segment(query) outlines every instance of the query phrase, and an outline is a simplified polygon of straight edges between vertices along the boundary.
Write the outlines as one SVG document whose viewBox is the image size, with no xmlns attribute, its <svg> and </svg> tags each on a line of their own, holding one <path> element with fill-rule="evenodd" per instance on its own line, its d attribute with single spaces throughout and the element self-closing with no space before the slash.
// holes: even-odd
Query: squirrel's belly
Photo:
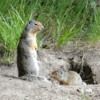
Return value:
<svg viewBox="0 0 100 100">
<path fill-rule="evenodd" d="M 30 56 L 35 57 L 37 60 L 37 52 L 34 48 L 34 50 L 30 49 L 29 52 Z"/>
<path fill-rule="evenodd" d="M 33 74 L 38 75 L 39 73 L 39 69 L 38 62 L 36 57 L 33 56 L 35 55 L 32 55 L 30 60 L 29 63 L 30 66 L 27 67 L 29 67 L 29 71 Z M 27 68 L 27 70 L 28 70 L 28 69 Z"/>
</svg>

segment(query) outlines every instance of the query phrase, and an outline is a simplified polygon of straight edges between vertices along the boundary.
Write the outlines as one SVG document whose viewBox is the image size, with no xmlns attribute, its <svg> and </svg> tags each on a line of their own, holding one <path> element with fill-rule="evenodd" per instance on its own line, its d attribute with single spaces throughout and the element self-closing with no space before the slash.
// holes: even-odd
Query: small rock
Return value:
<svg viewBox="0 0 100 100">
<path fill-rule="evenodd" d="M 93 92 L 91 88 L 89 88 L 85 90 L 86 92 L 91 93 Z"/>
</svg>

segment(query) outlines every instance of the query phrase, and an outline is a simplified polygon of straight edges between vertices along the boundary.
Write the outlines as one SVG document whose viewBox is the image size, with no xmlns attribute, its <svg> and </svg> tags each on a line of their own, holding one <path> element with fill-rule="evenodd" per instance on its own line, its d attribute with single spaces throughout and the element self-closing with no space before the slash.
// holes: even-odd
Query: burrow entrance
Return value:
<svg viewBox="0 0 100 100">
<path fill-rule="evenodd" d="M 82 80 L 88 84 L 98 84 L 95 79 L 95 75 L 94 75 L 92 70 L 90 66 L 85 64 L 84 66 L 84 63 L 82 67 L 82 64 L 76 63 L 72 61 L 71 63 L 70 61 L 71 66 L 69 70 L 76 71 L 78 73 L 79 73 L 82 78 Z"/>
</svg>

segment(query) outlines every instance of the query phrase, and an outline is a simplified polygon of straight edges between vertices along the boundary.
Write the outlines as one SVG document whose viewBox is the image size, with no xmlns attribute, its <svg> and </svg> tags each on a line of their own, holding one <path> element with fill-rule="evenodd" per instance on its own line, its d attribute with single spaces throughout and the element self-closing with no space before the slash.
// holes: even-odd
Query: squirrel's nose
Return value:
<svg viewBox="0 0 100 100">
<path fill-rule="evenodd" d="M 39 29 L 42 30 L 44 29 L 44 26 L 43 26 Z"/>
<path fill-rule="evenodd" d="M 43 27 L 40 29 L 44 29 L 44 25 Z"/>
</svg>

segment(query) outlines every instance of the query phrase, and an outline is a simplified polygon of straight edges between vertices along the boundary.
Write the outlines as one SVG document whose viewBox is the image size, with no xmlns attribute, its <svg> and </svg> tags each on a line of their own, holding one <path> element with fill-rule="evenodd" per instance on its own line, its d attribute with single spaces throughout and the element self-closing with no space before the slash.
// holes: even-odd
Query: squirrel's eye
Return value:
<svg viewBox="0 0 100 100">
<path fill-rule="evenodd" d="M 38 25 L 36 23 L 33 25 Z"/>
</svg>

